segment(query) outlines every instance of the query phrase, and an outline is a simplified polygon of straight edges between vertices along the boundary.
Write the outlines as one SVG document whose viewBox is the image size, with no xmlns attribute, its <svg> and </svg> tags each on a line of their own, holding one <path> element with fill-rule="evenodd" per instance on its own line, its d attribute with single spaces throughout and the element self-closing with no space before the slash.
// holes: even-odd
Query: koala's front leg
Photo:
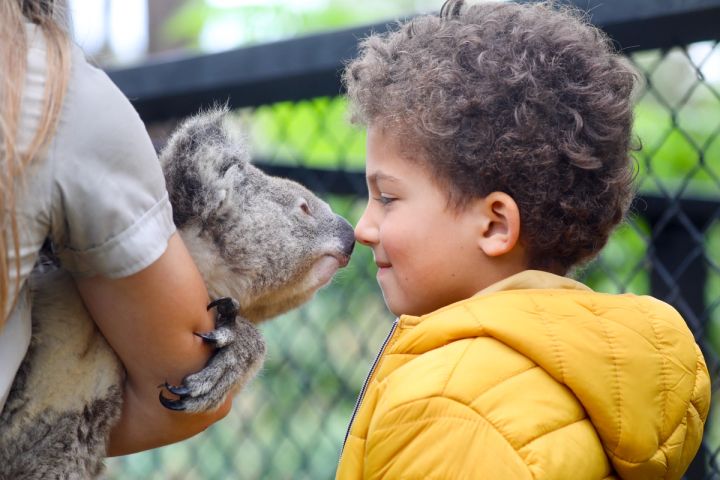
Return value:
<svg viewBox="0 0 720 480">
<path fill-rule="evenodd" d="M 238 315 L 240 307 L 235 300 L 225 297 L 214 301 L 208 305 L 208 310 L 215 307 L 217 311 L 215 330 L 205 333 L 197 333 L 204 341 L 214 346 L 216 350 L 206 366 L 200 371 L 186 377 L 180 385 L 174 386 L 167 383 L 160 385 L 179 397 L 178 399 L 169 399 L 160 392 L 160 401 L 166 408 L 191 412 L 208 411 L 221 405 L 229 392 L 238 390 L 254 376 L 264 362 L 265 344 L 260 334 L 254 325 Z"/>
</svg>

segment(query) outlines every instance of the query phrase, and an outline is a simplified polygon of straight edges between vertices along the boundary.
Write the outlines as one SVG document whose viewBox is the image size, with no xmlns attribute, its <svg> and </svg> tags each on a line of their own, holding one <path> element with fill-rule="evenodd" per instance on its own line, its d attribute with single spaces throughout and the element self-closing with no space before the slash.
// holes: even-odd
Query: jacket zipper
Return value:
<svg viewBox="0 0 720 480">
<path fill-rule="evenodd" d="M 341 459 L 348 436 L 365 394 L 370 380 L 375 371 L 380 358 L 383 354 L 385 349 L 396 329 L 399 321 L 397 317 L 394 321 L 391 329 L 383 343 L 374 361 L 357 398 L 355 406 L 349 422 L 345 436 L 340 454 L 340 459 Z"/>
</svg>

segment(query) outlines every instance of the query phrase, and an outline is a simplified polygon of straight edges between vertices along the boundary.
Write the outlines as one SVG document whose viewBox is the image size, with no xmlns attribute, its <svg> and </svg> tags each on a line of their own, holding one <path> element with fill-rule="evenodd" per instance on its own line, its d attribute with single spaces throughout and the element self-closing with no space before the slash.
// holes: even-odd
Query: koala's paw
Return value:
<svg viewBox="0 0 720 480">
<path fill-rule="evenodd" d="M 160 385 L 179 398 L 175 399 L 166 398 L 160 391 L 159 401 L 167 408 L 179 411 L 197 412 L 211 410 L 221 405 L 229 392 L 236 392 L 255 375 L 262 364 L 265 352 L 265 344 L 259 332 L 254 325 L 238 315 L 238 303 L 234 300 L 226 297 L 214 301 L 208 306 L 208 310 L 215 307 L 217 311 L 216 328 L 210 332 L 196 334 L 206 342 L 213 345 L 216 350 L 206 366 L 200 371 L 186 377 L 181 384 L 176 386 L 167 383 Z"/>
</svg>

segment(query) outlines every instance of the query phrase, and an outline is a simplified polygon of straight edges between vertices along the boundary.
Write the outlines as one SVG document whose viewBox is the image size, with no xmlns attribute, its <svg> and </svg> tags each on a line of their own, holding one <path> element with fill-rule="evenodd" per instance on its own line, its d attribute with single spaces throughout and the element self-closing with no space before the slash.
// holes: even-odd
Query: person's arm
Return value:
<svg viewBox="0 0 720 480">
<path fill-rule="evenodd" d="M 202 278 L 179 235 L 175 232 L 170 239 L 166 251 L 152 264 L 138 273 L 124 278 L 114 279 L 98 276 L 76 280 L 83 299 L 94 320 L 122 362 L 127 372 L 124 388 L 123 412 L 120 421 L 112 430 L 107 452 L 108 456 L 124 455 L 180 441 L 201 432 L 228 413 L 231 406 L 231 397 L 216 411 L 198 414 L 172 411 L 162 406 L 158 398 L 160 390 L 158 386 L 166 381 L 177 386 L 186 375 L 202 369 L 210 357 L 211 349 L 193 332 L 207 332 L 214 328 L 214 311 L 205 311 L 210 300 Z M 172 398 L 172 394 L 165 392 L 166 396 Z"/>
</svg>

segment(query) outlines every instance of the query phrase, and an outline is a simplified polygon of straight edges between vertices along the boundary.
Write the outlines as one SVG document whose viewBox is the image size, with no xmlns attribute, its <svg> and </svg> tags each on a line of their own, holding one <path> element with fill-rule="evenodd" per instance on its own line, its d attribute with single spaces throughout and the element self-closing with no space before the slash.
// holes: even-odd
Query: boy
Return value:
<svg viewBox="0 0 720 480">
<path fill-rule="evenodd" d="M 526 479 L 680 478 L 699 447 L 709 406 L 710 384 L 704 360 L 681 316 L 671 307 L 651 297 L 600 294 L 564 276 L 573 267 L 594 257 L 625 214 L 633 192 L 631 159 L 632 97 L 638 76 L 601 33 L 572 11 L 547 4 L 484 3 L 468 6 L 461 1 L 447 1 L 439 16 L 420 16 L 385 35 L 372 35 L 362 43 L 359 57 L 350 63 L 344 73 L 354 121 L 368 128 L 366 171 L 370 200 L 356 227 L 356 240 L 372 249 L 386 306 L 399 317 L 372 370 L 352 418 L 337 473 L 337 479 L 446 479 L 453 478 Z"/>
</svg>

